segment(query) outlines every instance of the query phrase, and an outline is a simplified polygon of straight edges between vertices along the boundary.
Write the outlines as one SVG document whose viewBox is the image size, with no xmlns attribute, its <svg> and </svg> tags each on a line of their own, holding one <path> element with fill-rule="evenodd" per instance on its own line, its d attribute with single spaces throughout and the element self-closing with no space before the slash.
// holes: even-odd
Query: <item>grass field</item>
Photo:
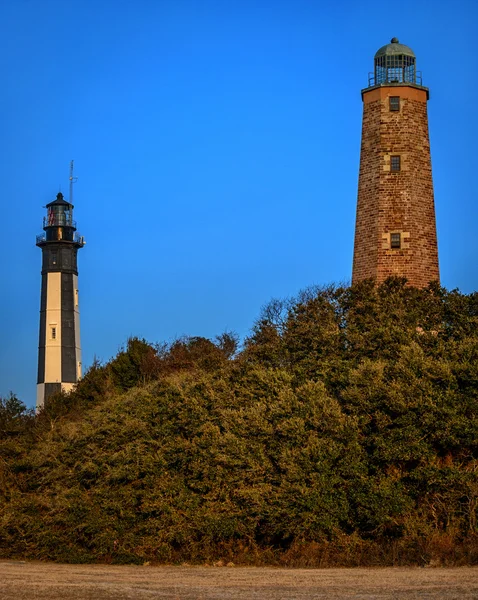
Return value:
<svg viewBox="0 0 478 600">
<path fill-rule="evenodd" d="M 80 600 L 141 600 L 145 599 L 196 600 L 213 600 L 249 599 L 272 600 L 350 599 L 463 600 L 478 598 L 478 567 L 464 568 L 284 569 L 269 568 L 209 567 L 175 567 L 80 565 L 0 561 L 0 600 Z"/>
</svg>

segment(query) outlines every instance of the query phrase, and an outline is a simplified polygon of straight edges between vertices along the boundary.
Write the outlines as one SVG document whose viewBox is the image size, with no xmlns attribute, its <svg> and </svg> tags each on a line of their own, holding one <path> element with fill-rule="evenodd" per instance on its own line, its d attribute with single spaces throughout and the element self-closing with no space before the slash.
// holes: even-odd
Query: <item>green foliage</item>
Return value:
<svg viewBox="0 0 478 600">
<path fill-rule="evenodd" d="M 33 417 L 33 411 L 27 409 L 23 402 L 22 402 L 11 392 L 8 398 L 4 398 L 0 397 L 0 439 L 8 436 L 17 435 L 25 431 L 25 430 L 31 422 Z"/>
<path fill-rule="evenodd" d="M 113 360 L 103 365 L 96 361 L 72 393 L 52 398 L 35 420 L 14 397 L 0 401 L 1 458 L 0 555 L 77 562 L 210 561 L 224 559 L 251 564 L 269 563 L 298 565 L 357 564 L 423 564 L 431 560 L 460 564 L 478 562 L 478 383 L 477 294 L 465 295 L 433 286 L 423 291 L 407 287 L 403 280 L 392 279 L 377 287 L 368 281 L 351 288 L 313 288 L 301 293 L 297 299 L 275 300 L 265 307 L 240 352 L 237 336 L 226 332 L 212 341 L 197 336 L 155 346 L 133 337 Z"/>
</svg>

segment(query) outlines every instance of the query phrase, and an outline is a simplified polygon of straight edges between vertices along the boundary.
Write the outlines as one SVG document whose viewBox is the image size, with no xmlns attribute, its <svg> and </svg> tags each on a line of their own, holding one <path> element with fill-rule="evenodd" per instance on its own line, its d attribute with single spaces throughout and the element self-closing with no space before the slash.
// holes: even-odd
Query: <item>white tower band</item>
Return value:
<svg viewBox="0 0 478 600">
<path fill-rule="evenodd" d="M 81 377 L 81 355 L 78 286 L 77 252 L 85 243 L 76 231 L 76 223 L 73 219 L 73 204 L 64 200 L 61 191 L 54 201 L 46 205 L 47 213 L 43 220 L 44 233 L 37 237 L 36 245 L 42 249 L 42 275 L 37 389 L 37 411 L 41 408 L 48 397 L 62 390 L 69 392 Z M 70 176 L 71 184 L 74 179 Z"/>
</svg>

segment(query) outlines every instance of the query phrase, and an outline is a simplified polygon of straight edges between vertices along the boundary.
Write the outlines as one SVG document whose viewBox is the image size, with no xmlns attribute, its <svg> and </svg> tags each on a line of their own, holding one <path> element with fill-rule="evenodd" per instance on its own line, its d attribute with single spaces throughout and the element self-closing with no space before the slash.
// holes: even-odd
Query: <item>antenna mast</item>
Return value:
<svg viewBox="0 0 478 600">
<path fill-rule="evenodd" d="M 69 188 L 69 202 L 72 206 L 73 202 L 73 184 L 79 179 L 73 175 L 74 165 L 74 160 L 70 160 L 70 170 L 69 183 L 70 181 Z"/>
</svg>

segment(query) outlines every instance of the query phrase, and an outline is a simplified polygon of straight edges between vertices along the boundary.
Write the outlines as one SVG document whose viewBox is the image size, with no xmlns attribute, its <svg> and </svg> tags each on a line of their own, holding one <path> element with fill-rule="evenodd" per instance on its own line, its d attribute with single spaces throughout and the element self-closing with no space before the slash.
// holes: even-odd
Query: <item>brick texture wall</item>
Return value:
<svg viewBox="0 0 478 600">
<path fill-rule="evenodd" d="M 406 277 L 410 286 L 425 287 L 431 280 L 439 280 L 438 254 L 427 111 L 427 91 L 410 86 L 392 86 L 374 88 L 363 93 L 364 104 L 353 267 L 352 283 L 368 278 L 374 278 L 379 283 L 391 275 Z M 390 111 L 389 96 L 400 96 L 400 110 L 396 112 Z M 400 233 L 401 249 L 391 249 L 390 233 Z M 392 172 L 390 166 L 390 156 L 400 156 L 400 172 Z"/>
</svg>

